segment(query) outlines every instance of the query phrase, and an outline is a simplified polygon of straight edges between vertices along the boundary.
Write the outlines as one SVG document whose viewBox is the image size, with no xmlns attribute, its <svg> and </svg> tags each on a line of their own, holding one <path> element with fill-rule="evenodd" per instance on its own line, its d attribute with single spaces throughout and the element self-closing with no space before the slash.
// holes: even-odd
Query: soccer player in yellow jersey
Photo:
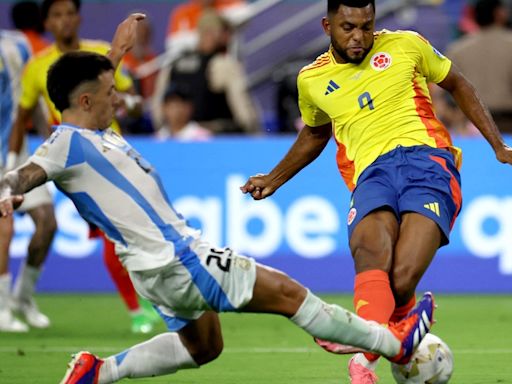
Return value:
<svg viewBox="0 0 512 384">
<path fill-rule="evenodd" d="M 60 123 L 60 114 L 49 97 L 46 85 L 48 68 L 65 52 L 80 50 L 106 54 L 110 48 L 108 42 L 80 39 L 78 33 L 80 25 L 80 0 L 43 0 L 41 7 L 41 12 L 46 30 L 53 35 L 55 42 L 32 58 L 26 65 L 21 82 L 22 89 L 16 116 L 10 139 L 7 161 L 7 169 L 24 162 L 28 156 L 25 148 L 26 144 L 24 139 L 27 123 L 33 116 L 34 110 L 41 96 L 44 98 L 48 113 L 48 125 Z M 45 328 L 50 325 L 49 319 L 39 311 L 32 297 L 37 280 L 51 244 L 56 229 L 52 198 L 44 186 L 34 192 L 38 192 L 37 198 L 32 199 L 30 206 L 22 206 L 34 221 L 35 231 L 29 246 L 27 260 L 21 268 L 16 281 L 13 294 L 13 302 L 16 309 L 32 327 Z M 140 305 L 135 291 L 127 273 L 115 255 L 113 245 L 104 240 L 104 261 L 112 277 L 132 316 L 132 331 L 146 333 L 152 329 L 152 320 L 147 317 L 153 315 L 153 309 L 143 310 Z M 116 89 L 121 92 L 134 93 L 132 80 L 118 68 L 115 75 Z"/>
<path fill-rule="evenodd" d="M 320 154 L 333 135 L 338 146 L 337 161 L 340 172 L 353 195 L 347 219 L 350 247 L 356 269 L 354 304 L 357 313 L 364 318 L 384 324 L 395 321 L 406 315 L 415 302 L 415 290 L 420 279 L 431 262 L 438 248 L 448 243 L 450 230 L 461 207 L 460 177 L 458 170 L 461 160 L 460 150 L 454 146 L 446 129 L 435 116 L 427 86 L 428 82 L 436 83 L 451 93 L 462 110 L 490 143 L 499 161 L 512 164 L 512 150 L 504 143 L 487 109 L 481 102 L 472 86 L 447 59 L 418 34 L 410 31 L 375 31 L 375 2 L 370 0 L 328 0 L 327 15 L 321 22 L 331 41 L 329 50 L 303 69 L 298 76 L 299 105 L 305 125 L 288 153 L 269 174 L 252 176 L 240 190 L 258 200 L 271 195 L 281 186 Z M 352 384 L 365 384 L 378 382 L 374 371 L 377 355 L 358 353 L 349 361 L 349 372 Z M 317 340 L 326 349 L 335 352 L 355 352 L 351 347 L 330 344 Z"/>
</svg>

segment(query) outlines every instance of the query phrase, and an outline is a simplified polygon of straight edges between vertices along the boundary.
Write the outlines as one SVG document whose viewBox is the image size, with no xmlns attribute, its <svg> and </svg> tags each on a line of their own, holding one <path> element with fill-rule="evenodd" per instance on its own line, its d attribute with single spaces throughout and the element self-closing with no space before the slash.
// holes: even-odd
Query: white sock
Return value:
<svg viewBox="0 0 512 384">
<path fill-rule="evenodd" d="M 98 384 L 106 384 L 115 382 L 124 378 L 135 378 L 150 377 L 174 373 L 179 369 L 194 368 L 199 367 L 192 358 L 190 354 L 181 341 L 177 333 L 165 333 L 156 336 L 145 342 L 138 344 L 119 354 L 104 359 L 104 363 L 100 368 Z"/>
<path fill-rule="evenodd" d="M 11 283 L 11 276 L 9 273 L 5 273 L 7 274 L 0 275 L 0 311 L 9 308 L 10 287 Z"/>
<path fill-rule="evenodd" d="M 373 361 L 369 361 L 365 356 L 363 353 L 358 353 L 354 355 L 353 360 L 355 362 L 361 365 L 370 370 L 375 371 L 380 360 L 380 359 L 375 360 Z"/>
<path fill-rule="evenodd" d="M 396 356 L 400 352 L 401 345 L 398 339 L 387 329 L 377 324 L 365 320 L 353 313 L 337 305 L 330 305 L 324 302 L 309 291 L 306 298 L 297 312 L 291 319 L 297 325 L 313 336 L 322 339 L 363 348 L 366 350 L 390 357 Z"/>
<path fill-rule="evenodd" d="M 35 289 L 36 284 L 39 278 L 41 272 L 41 268 L 34 267 L 23 263 L 20 268 L 13 290 L 13 296 L 16 300 L 26 302 L 30 301 L 32 299 Z"/>
</svg>

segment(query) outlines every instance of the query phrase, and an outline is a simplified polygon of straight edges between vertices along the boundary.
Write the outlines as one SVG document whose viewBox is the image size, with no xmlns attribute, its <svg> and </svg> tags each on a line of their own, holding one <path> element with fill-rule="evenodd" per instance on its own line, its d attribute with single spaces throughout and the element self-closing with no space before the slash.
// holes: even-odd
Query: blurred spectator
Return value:
<svg viewBox="0 0 512 384">
<path fill-rule="evenodd" d="M 213 134 L 240 133 L 258 133 L 260 128 L 258 118 L 249 93 L 246 76 L 242 64 L 227 52 L 232 30 L 229 23 L 222 17 L 212 11 L 204 12 L 198 24 L 199 40 L 197 49 L 183 53 L 172 65 L 172 69 L 164 68 L 159 77 L 154 98 L 153 110 L 157 121 L 161 121 L 160 105 L 164 91 L 171 84 L 181 87 L 183 84 L 191 89 L 194 103 L 194 112 L 193 119 L 209 129 Z"/>
<path fill-rule="evenodd" d="M 508 17 L 508 9 L 501 0 L 478 0 L 474 6 L 475 19 L 480 29 L 474 33 L 464 36 L 450 45 L 447 50 L 447 56 L 460 68 L 462 72 L 473 84 L 484 102 L 489 108 L 498 127 L 502 133 L 512 133 L 512 32 L 506 28 Z"/>
<path fill-rule="evenodd" d="M 192 120 L 194 109 L 193 99 L 190 92 L 183 88 L 179 88 L 175 86 L 171 86 L 165 93 L 164 100 L 162 105 L 163 111 L 164 126 L 157 132 L 157 137 L 161 139 L 196 140 L 204 140 L 213 136 L 209 130 L 201 126 L 195 121 Z"/>
<path fill-rule="evenodd" d="M 461 16 L 458 22 L 458 27 L 460 34 L 467 34 L 476 32 L 479 28 L 479 27 L 475 20 L 475 15 L 474 8 L 473 4 L 465 4 L 462 9 Z"/>
<path fill-rule="evenodd" d="M 48 46 L 49 42 L 44 37 L 44 28 L 39 5 L 34 1 L 21 1 L 14 4 L 11 9 L 11 19 L 14 27 L 25 35 L 29 42 L 32 49 L 32 53 L 35 54 Z"/>
<path fill-rule="evenodd" d="M 306 60 L 295 60 L 287 63 L 276 70 L 273 75 L 273 80 L 276 85 L 277 90 L 276 103 L 276 107 L 278 122 L 277 129 L 277 133 L 296 133 L 304 126 L 298 106 L 297 76 L 302 68 L 311 62 Z"/>
<path fill-rule="evenodd" d="M 29 58 L 30 44 L 21 32 L 0 30 L 0 175 L 3 176 L 8 170 L 6 166 L 8 161 L 8 139 L 15 114 L 15 107 L 19 97 L 20 89 L 20 79 L 25 63 Z M 9 250 L 14 228 L 13 223 L 13 217 L 0 219 L 0 332 L 28 332 L 28 326 L 13 315 L 10 303 L 11 295 L 11 275 L 9 271 Z"/>
<path fill-rule="evenodd" d="M 429 84 L 429 90 L 435 110 L 436 117 L 444 124 L 451 134 L 459 136 L 475 136 L 480 134 L 477 128 L 468 120 L 464 114 L 458 107 L 451 95 L 436 84 Z"/>
<path fill-rule="evenodd" d="M 197 27 L 200 19 L 205 10 L 214 11 L 220 14 L 228 20 L 232 25 L 237 26 L 244 22 L 248 17 L 249 13 L 249 6 L 245 0 L 189 0 L 173 9 L 170 15 L 167 29 L 166 44 L 167 50 L 173 54 L 176 55 L 186 50 L 195 49 L 198 39 Z"/>
</svg>

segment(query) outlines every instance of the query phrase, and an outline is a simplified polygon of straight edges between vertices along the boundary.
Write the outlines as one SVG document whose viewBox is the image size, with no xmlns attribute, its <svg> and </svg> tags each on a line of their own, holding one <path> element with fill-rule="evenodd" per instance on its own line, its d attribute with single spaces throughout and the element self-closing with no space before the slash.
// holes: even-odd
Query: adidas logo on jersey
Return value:
<svg viewBox="0 0 512 384">
<path fill-rule="evenodd" d="M 431 211 L 437 215 L 439 218 L 440 216 L 439 204 L 436 202 L 432 203 L 430 203 L 424 204 L 424 208 L 425 208 Z"/>
<path fill-rule="evenodd" d="M 326 91 L 324 95 L 328 95 L 335 91 L 336 90 L 340 88 L 340 86 L 332 80 L 331 79 L 327 87 Z"/>
</svg>

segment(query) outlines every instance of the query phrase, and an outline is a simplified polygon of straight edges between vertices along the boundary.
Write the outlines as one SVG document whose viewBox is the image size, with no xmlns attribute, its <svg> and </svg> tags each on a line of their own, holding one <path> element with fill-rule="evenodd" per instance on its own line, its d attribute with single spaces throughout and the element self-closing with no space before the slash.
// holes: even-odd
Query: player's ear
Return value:
<svg viewBox="0 0 512 384">
<path fill-rule="evenodd" d="M 326 35 L 329 36 L 331 36 L 331 25 L 329 20 L 328 17 L 323 17 L 322 20 L 322 26 Z"/>
<path fill-rule="evenodd" d="M 78 105 L 80 108 L 81 109 L 87 111 L 92 107 L 92 103 L 91 94 L 87 92 L 83 93 L 81 93 L 78 97 Z"/>
</svg>

